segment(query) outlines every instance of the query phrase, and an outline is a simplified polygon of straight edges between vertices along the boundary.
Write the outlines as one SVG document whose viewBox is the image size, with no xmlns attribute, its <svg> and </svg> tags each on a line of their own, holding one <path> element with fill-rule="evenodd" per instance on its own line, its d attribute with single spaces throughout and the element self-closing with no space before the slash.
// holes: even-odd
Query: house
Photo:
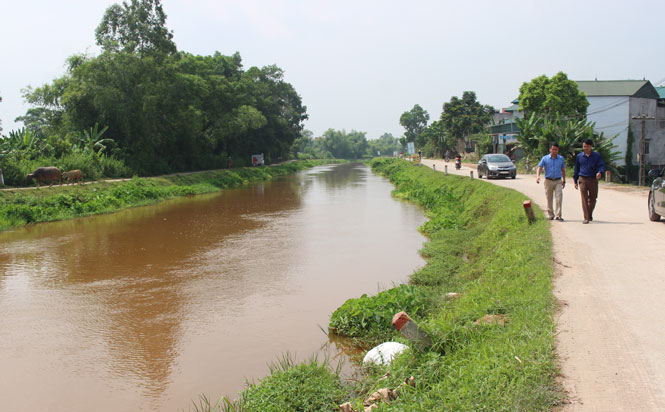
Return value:
<svg viewBox="0 0 665 412">
<path fill-rule="evenodd" d="M 517 137 L 520 133 L 515 120 L 516 117 L 522 117 L 522 113 L 519 109 L 518 102 L 516 98 L 509 107 L 504 108 L 499 112 L 493 114 L 493 124 L 489 128 L 489 133 L 492 139 L 495 153 L 511 153 L 518 143 Z M 521 157 L 521 155 L 516 157 Z"/>
<path fill-rule="evenodd" d="M 595 124 L 594 130 L 598 133 L 602 132 L 605 137 L 614 137 L 613 143 L 620 153 L 620 158 L 616 161 L 617 165 L 622 166 L 626 165 L 625 158 L 628 147 L 628 132 L 630 127 L 634 138 L 632 145 L 632 165 L 639 165 L 640 142 L 644 126 L 644 145 L 645 161 L 647 165 L 665 165 L 665 100 L 648 80 L 620 80 L 602 81 L 594 80 L 592 81 L 576 81 L 579 90 L 585 93 L 589 102 L 587 110 L 587 119 Z"/>
<path fill-rule="evenodd" d="M 629 126 L 634 139 L 632 145 L 632 165 L 639 165 L 640 141 L 644 129 L 644 144 L 645 166 L 665 167 L 665 87 L 654 87 L 648 80 L 620 80 L 602 81 L 594 80 L 592 81 L 576 81 L 579 90 L 585 93 L 589 102 L 587 113 L 587 120 L 595 123 L 594 131 L 598 134 L 602 132 L 605 137 L 613 138 L 613 143 L 620 155 L 616 162 L 618 166 L 624 166 L 628 145 Z M 514 123 L 514 118 L 523 116 L 515 99 L 510 107 L 504 109 L 495 115 L 494 125 L 489 127 L 489 132 L 493 139 L 496 152 L 508 153 L 517 142 L 518 129 Z"/>
</svg>

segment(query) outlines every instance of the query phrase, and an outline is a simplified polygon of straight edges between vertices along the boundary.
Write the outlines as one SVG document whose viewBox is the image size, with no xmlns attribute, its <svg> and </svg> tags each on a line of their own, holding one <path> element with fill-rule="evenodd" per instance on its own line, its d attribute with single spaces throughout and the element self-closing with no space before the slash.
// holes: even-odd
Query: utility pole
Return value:
<svg viewBox="0 0 665 412">
<path fill-rule="evenodd" d="M 642 130 L 640 142 L 639 147 L 638 159 L 639 165 L 639 180 L 638 185 L 641 186 L 645 184 L 645 159 L 644 159 L 646 152 L 645 126 L 645 120 L 653 120 L 656 118 L 643 115 L 633 116 L 632 119 L 637 120 L 641 120 L 642 126 Z"/>
</svg>

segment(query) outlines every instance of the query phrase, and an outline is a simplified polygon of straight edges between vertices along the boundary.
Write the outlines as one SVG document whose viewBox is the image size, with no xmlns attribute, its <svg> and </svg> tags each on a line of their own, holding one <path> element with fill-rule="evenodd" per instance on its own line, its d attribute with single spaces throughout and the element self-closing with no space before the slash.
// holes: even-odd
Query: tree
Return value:
<svg viewBox="0 0 665 412">
<path fill-rule="evenodd" d="M 361 132 L 353 130 L 349 133 L 348 138 L 350 143 L 350 147 L 352 155 L 354 159 L 359 159 L 363 157 L 367 153 L 368 147 L 368 143 L 366 137 L 366 132 Z"/>
<path fill-rule="evenodd" d="M 299 137 L 295 139 L 291 147 L 291 156 L 296 158 L 301 155 L 308 157 L 309 156 L 316 156 L 315 149 L 314 140 L 313 138 L 314 136 L 312 131 L 306 129 L 301 132 Z"/>
<path fill-rule="evenodd" d="M 264 153 L 267 161 L 287 157 L 293 143 L 301 134 L 303 121 L 307 119 L 306 108 L 292 85 L 284 81 L 284 71 L 275 65 L 243 69 L 241 55 L 224 56 L 217 52 L 211 56 L 198 56 L 176 51 L 171 34 L 165 26 L 166 17 L 159 0 L 134 0 L 109 7 L 97 30 L 97 40 L 104 50 L 96 57 L 80 55 L 69 57 L 67 74 L 37 89 L 26 89 L 24 96 L 33 106 L 23 118 L 29 130 L 41 137 L 45 136 L 59 154 L 61 149 L 83 144 L 97 154 L 104 145 L 114 142 L 112 153 L 138 174 L 152 174 L 223 167 L 229 155 L 233 155 L 236 165 L 248 164 L 251 154 Z M 108 126 L 102 140 L 100 131 L 89 127 L 96 124 Z M 90 130 L 87 136 L 81 130 Z M 362 146 L 362 138 L 356 142 Z"/>
<path fill-rule="evenodd" d="M 615 163 L 619 155 L 615 150 L 616 146 L 612 142 L 615 136 L 607 139 L 602 132 L 598 135 L 594 134 L 595 123 L 584 119 L 567 118 L 558 114 L 553 117 L 538 117 L 534 111 L 528 118 L 516 120 L 520 131 L 518 136 L 519 146 L 525 151 L 527 162 L 531 165 L 547 153 L 553 141 L 559 144 L 559 154 L 563 156 L 570 168 L 574 165 L 575 155 L 582 151 L 582 144 L 585 139 L 591 139 L 595 142 L 594 150 L 599 152 L 605 161 L 606 169 L 618 175 Z"/>
<path fill-rule="evenodd" d="M 439 120 L 432 123 L 425 129 L 421 135 L 422 139 L 425 143 L 424 148 L 424 154 L 427 156 L 437 156 L 441 157 L 448 150 L 453 150 L 455 147 L 455 142 L 446 131 L 442 121 Z"/>
<path fill-rule="evenodd" d="M 390 133 L 385 133 L 377 139 L 369 140 L 368 143 L 368 147 L 369 152 L 372 156 L 376 156 L 380 153 L 381 156 L 392 156 L 394 152 L 398 152 L 402 151 L 402 146 L 397 138 L 396 138 Z"/>
<path fill-rule="evenodd" d="M 587 108 L 589 104 L 585 94 L 579 90 L 575 81 L 569 80 L 565 73 L 559 72 L 549 80 L 546 75 L 542 75 L 522 84 L 519 90 L 519 104 L 526 117 L 533 113 L 538 116 L 551 117 L 557 114 L 568 117 L 585 117 Z"/>
<path fill-rule="evenodd" d="M 405 144 L 408 142 L 415 142 L 418 147 L 424 146 L 424 142 L 418 141 L 418 138 L 425 129 L 430 118 L 429 113 L 416 103 L 411 110 L 403 113 L 400 117 L 400 123 L 406 130 L 404 136 L 405 141 L 402 143 Z"/>
<path fill-rule="evenodd" d="M 108 130 L 108 126 L 106 126 L 99 131 L 99 124 L 95 123 L 94 127 L 85 130 L 78 136 L 79 140 L 80 150 L 90 154 L 94 154 L 98 156 L 102 156 L 109 145 L 114 145 L 115 142 L 111 139 L 102 138 L 103 134 Z"/>
<path fill-rule="evenodd" d="M 521 133 L 518 137 L 520 147 L 524 150 L 528 158 L 534 160 L 547 153 L 552 142 L 557 142 L 560 148 L 559 152 L 571 164 L 576 151 L 581 151 L 582 141 L 586 138 L 593 138 L 593 123 L 586 122 L 586 111 L 589 104 L 584 93 L 579 90 L 576 82 L 569 80 L 565 73 L 559 72 L 550 79 L 543 75 L 536 77 L 529 82 L 525 82 L 520 86 L 519 104 L 524 113 L 524 118 L 516 121 Z M 609 164 L 609 157 L 605 160 Z"/>
<path fill-rule="evenodd" d="M 351 151 L 348 140 L 346 138 L 346 134 L 345 130 L 337 131 L 331 128 L 325 131 L 322 138 L 321 145 L 323 150 L 330 153 L 331 156 L 335 158 L 351 158 Z"/>
<path fill-rule="evenodd" d="M 450 102 L 443 104 L 443 111 L 440 118 L 444 129 L 449 136 L 457 140 L 463 140 L 468 144 L 471 135 L 482 131 L 490 122 L 495 109 L 489 105 L 482 105 L 477 101 L 475 92 L 471 91 L 464 91 L 461 99 L 455 96 L 451 98 Z"/>
<path fill-rule="evenodd" d="M 176 44 L 172 41 L 173 33 L 166 28 L 166 15 L 163 10 L 160 0 L 131 0 L 130 4 L 123 1 L 122 5 L 116 4 L 108 7 L 95 33 L 97 45 L 101 46 L 103 50 L 113 52 L 124 51 L 141 55 L 172 54 L 176 53 Z"/>
<path fill-rule="evenodd" d="M 524 151 L 528 162 L 528 158 L 536 159 L 539 153 L 539 146 L 540 142 L 539 139 L 540 129 L 542 125 L 542 119 L 536 116 L 535 112 L 523 118 L 516 118 L 515 121 L 520 132 L 517 137 L 519 147 Z"/>
<path fill-rule="evenodd" d="M 322 150 L 329 152 L 334 158 L 349 159 L 357 159 L 362 157 L 367 152 L 368 144 L 365 137 L 366 133 L 353 130 L 349 133 L 344 130 L 339 131 L 332 129 L 328 129 L 324 134 L 321 142 Z"/>
</svg>

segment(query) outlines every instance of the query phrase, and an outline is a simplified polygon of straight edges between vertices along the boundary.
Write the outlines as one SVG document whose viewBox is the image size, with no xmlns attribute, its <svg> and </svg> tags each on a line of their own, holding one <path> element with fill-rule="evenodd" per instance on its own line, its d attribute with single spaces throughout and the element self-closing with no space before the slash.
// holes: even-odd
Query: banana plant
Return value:
<svg viewBox="0 0 665 412">
<path fill-rule="evenodd" d="M 581 150 L 583 140 L 593 137 L 594 122 L 589 122 L 585 119 L 570 119 L 556 114 L 553 118 L 549 117 L 544 119 L 541 129 L 542 143 L 540 148 L 541 152 L 546 153 L 549 151 L 549 145 L 553 142 L 559 143 L 559 154 L 565 158 L 568 164 L 573 164 L 575 156 Z"/>
<path fill-rule="evenodd" d="M 517 118 L 515 121 L 520 131 L 520 133 L 516 136 L 518 141 L 518 145 L 525 153 L 525 165 L 528 170 L 531 164 L 535 159 L 539 159 L 538 155 L 539 155 L 538 149 L 540 143 L 539 138 L 542 121 L 543 120 L 534 113 L 531 114 L 531 115 L 525 118 Z"/>
<path fill-rule="evenodd" d="M 6 138 L 1 139 L 0 150 L 4 156 L 15 155 L 25 157 L 34 157 L 38 155 L 38 142 L 39 140 L 35 134 L 24 128 L 20 128 L 22 129 L 10 131 Z"/>
<path fill-rule="evenodd" d="M 103 134 L 108 130 L 108 126 L 106 126 L 99 131 L 99 124 L 95 122 L 95 125 L 79 134 L 79 143 L 80 147 L 84 152 L 93 153 L 98 156 L 102 156 L 108 145 L 115 144 L 114 140 L 109 138 L 102 138 Z"/>
</svg>

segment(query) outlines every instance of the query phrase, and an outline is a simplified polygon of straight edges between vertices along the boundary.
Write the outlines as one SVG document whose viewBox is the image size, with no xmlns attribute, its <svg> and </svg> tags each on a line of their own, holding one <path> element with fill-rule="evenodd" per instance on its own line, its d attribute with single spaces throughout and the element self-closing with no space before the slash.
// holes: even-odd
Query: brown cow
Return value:
<svg viewBox="0 0 665 412">
<path fill-rule="evenodd" d="M 56 167 L 38 167 L 33 173 L 26 176 L 26 181 L 30 182 L 36 179 L 38 183 L 38 187 L 41 187 L 41 183 L 44 181 L 50 181 L 49 188 L 57 180 L 59 180 L 62 186 L 62 174 L 60 170 Z"/>
<path fill-rule="evenodd" d="M 81 171 L 77 169 L 78 170 L 74 170 L 62 173 L 62 179 L 67 179 L 67 184 L 69 185 L 71 181 L 72 182 L 76 182 L 80 185 L 83 179 L 83 175 Z"/>
</svg>

